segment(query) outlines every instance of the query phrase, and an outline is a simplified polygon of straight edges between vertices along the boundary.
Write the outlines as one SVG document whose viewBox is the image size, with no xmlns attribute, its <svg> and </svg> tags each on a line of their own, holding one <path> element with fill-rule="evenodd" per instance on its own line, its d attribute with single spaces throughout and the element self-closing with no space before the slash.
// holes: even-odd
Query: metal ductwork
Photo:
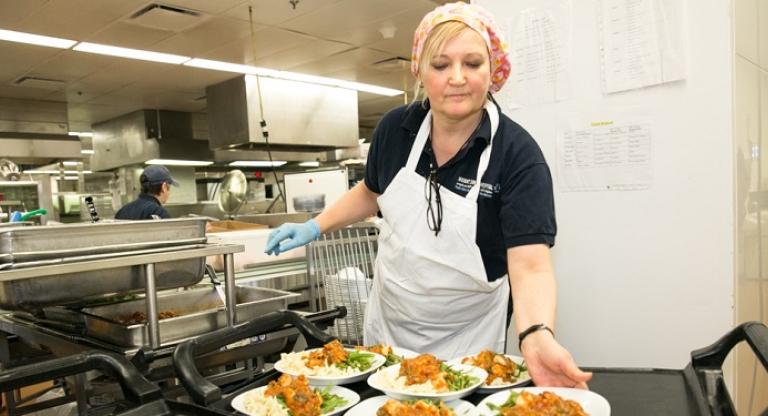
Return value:
<svg viewBox="0 0 768 416">
<path fill-rule="evenodd" d="M 24 100 L 5 98 L 0 98 L 0 156 L 10 159 L 17 163 L 36 164 L 46 164 L 56 160 L 82 158 L 79 138 L 68 135 L 67 104 L 59 102 Z"/>
<path fill-rule="evenodd" d="M 125 166 L 140 164 L 152 159 L 198 160 L 209 161 L 213 160 L 213 152 L 209 150 L 207 141 L 208 135 L 206 118 L 205 114 L 162 110 L 139 110 L 92 126 L 94 133 L 92 140 L 94 154 L 91 159 L 91 168 L 96 171 L 112 169 Z"/>
<path fill-rule="evenodd" d="M 357 91 L 309 83 L 245 75 L 207 87 L 206 92 L 210 133 L 209 146 L 215 150 L 262 151 L 267 149 L 261 126 L 262 112 L 269 134 L 270 151 L 301 152 L 311 153 L 356 146 L 358 137 L 358 106 Z"/>
</svg>

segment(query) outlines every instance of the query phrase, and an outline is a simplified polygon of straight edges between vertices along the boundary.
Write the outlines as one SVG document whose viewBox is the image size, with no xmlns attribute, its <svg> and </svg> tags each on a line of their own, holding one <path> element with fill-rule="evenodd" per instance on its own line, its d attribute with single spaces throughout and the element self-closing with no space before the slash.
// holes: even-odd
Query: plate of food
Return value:
<svg viewBox="0 0 768 416">
<path fill-rule="evenodd" d="M 489 350 L 484 350 L 477 354 L 462 357 L 449 361 L 450 364 L 458 363 L 475 366 L 483 369 L 488 373 L 488 377 L 479 390 L 486 392 L 493 392 L 514 387 L 518 387 L 526 385 L 532 381 L 522 357 L 511 355 L 500 354 Z"/>
<path fill-rule="evenodd" d="M 377 396 L 365 400 L 359 403 L 347 412 L 344 416 L 391 416 L 416 415 L 463 416 L 477 416 L 477 411 L 475 406 L 468 402 L 463 400 L 455 400 L 450 402 L 446 402 L 438 400 L 422 399 L 403 401 L 397 400 L 387 396 Z"/>
<path fill-rule="evenodd" d="M 269 385 L 250 390 L 237 396 L 232 400 L 231 405 L 237 411 L 250 416 L 296 416 L 315 415 L 328 416 L 337 415 L 357 404 L 360 400 L 359 395 L 350 389 L 338 386 L 311 387 L 305 376 L 294 377 L 283 373 L 277 380 L 271 381 Z"/>
<path fill-rule="evenodd" d="M 281 354 L 281 359 L 275 364 L 274 368 L 282 373 L 294 376 L 305 375 L 311 385 L 334 385 L 347 384 L 365 379 L 368 375 L 383 365 L 386 360 L 384 356 L 370 352 L 344 348 L 339 341 L 335 340 L 320 348 L 298 352 Z"/>
<path fill-rule="evenodd" d="M 400 363 L 403 359 L 416 357 L 419 354 L 405 348 L 395 347 L 385 344 L 375 344 L 368 346 L 357 346 L 356 349 L 364 351 L 367 351 L 379 354 L 387 358 L 383 366 L 388 367 Z"/>
<path fill-rule="evenodd" d="M 596 393 L 586 390 L 570 388 L 524 387 L 498 392 L 487 397 L 478 404 L 477 408 L 479 416 L 509 416 L 531 414 L 555 414 L 563 416 L 610 416 L 610 406 L 607 400 Z"/>
<path fill-rule="evenodd" d="M 483 384 L 487 376 L 486 372 L 480 368 L 462 364 L 448 364 L 439 360 L 431 354 L 422 354 L 410 359 L 404 359 L 401 363 L 381 369 L 368 378 L 368 384 L 372 387 L 383 392 L 388 396 L 401 400 L 418 399 L 422 398 L 447 401 L 460 399 L 470 394 Z"/>
</svg>

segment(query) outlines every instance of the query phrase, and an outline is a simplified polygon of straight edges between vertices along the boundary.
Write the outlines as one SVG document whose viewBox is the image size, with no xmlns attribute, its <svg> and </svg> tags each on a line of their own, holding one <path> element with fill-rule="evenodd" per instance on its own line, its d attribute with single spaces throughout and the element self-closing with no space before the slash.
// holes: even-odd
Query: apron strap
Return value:
<svg viewBox="0 0 768 416">
<path fill-rule="evenodd" d="M 430 109 L 426 115 L 419 129 L 409 155 L 405 169 L 415 172 L 418 162 L 430 133 L 431 128 L 432 110 Z"/>
<path fill-rule="evenodd" d="M 489 116 L 491 127 L 491 138 L 487 146 L 482 153 L 479 162 L 475 183 L 469 191 L 466 196 L 467 199 L 474 201 L 478 200 L 482 178 L 488 166 L 490 158 L 494 137 L 498 129 L 499 121 L 499 111 L 496 105 L 490 100 L 486 100 L 485 108 Z"/>
</svg>

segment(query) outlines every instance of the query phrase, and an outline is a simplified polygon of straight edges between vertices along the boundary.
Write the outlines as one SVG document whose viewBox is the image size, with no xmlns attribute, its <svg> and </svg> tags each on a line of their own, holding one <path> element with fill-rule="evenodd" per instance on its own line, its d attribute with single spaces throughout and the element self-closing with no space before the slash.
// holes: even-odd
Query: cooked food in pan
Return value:
<svg viewBox="0 0 768 416">
<path fill-rule="evenodd" d="M 485 370 L 488 374 L 485 385 L 490 386 L 494 386 L 514 383 L 523 378 L 527 378 L 527 369 L 523 363 L 518 364 L 509 357 L 489 350 L 484 350 L 476 355 L 464 358 L 462 363 L 479 367 Z"/>
<path fill-rule="evenodd" d="M 498 416 L 588 416 L 579 403 L 573 400 L 565 399 L 552 392 L 546 391 L 540 394 L 535 394 L 525 391 L 520 392 L 512 391 L 507 401 L 499 406 L 488 404 L 491 409 L 495 411 Z"/>
<path fill-rule="evenodd" d="M 116 318 L 116 321 L 121 324 L 128 326 L 138 324 L 142 324 L 147 322 L 147 315 L 143 312 L 137 311 L 130 315 Z M 158 314 L 158 320 L 171 318 L 180 316 L 180 314 L 176 312 L 172 311 L 163 311 Z"/>
<path fill-rule="evenodd" d="M 442 401 L 435 401 L 423 399 L 410 401 L 400 401 L 390 399 L 381 407 L 377 411 L 376 416 L 455 416 L 455 412 Z"/>
<path fill-rule="evenodd" d="M 318 416 L 329 413 L 347 403 L 342 397 L 329 393 L 330 387 L 322 388 L 311 388 L 307 379 L 303 376 L 294 377 L 284 374 L 277 380 L 270 382 L 266 389 L 257 389 L 248 394 L 245 400 L 245 410 L 251 415 L 268 416 Z"/>
</svg>

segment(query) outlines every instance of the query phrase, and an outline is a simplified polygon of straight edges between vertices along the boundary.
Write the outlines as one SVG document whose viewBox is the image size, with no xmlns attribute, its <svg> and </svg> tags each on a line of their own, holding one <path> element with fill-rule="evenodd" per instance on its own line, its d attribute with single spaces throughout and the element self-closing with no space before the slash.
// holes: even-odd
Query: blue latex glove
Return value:
<svg viewBox="0 0 768 416">
<path fill-rule="evenodd" d="M 320 227 L 314 219 L 311 219 L 303 224 L 287 223 L 282 225 L 270 233 L 264 253 L 278 255 L 283 252 L 305 245 L 316 239 L 320 236 Z"/>
<path fill-rule="evenodd" d="M 11 215 L 9 219 L 9 222 L 20 222 L 22 219 L 22 213 L 18 211 L 14 211 Z"/>
</svg>

